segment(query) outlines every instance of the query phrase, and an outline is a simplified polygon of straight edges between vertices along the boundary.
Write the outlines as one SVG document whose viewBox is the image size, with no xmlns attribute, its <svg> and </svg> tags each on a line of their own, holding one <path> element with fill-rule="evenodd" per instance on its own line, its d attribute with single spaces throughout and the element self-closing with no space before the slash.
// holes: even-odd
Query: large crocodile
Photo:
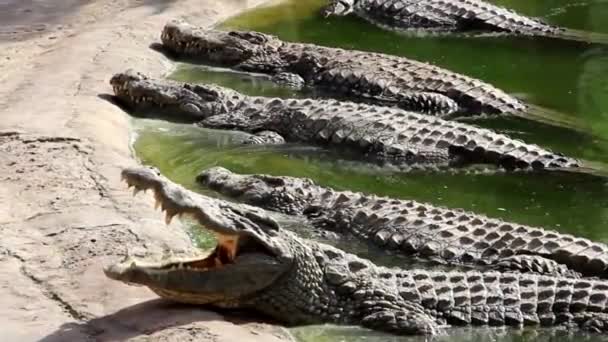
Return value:
<svg viewBox="0 0 608 342">
<path fill-rule="evenodd" d="M 287 324 L 296 325 L 318 323 L 355 324 L 398 334 L 436 334 L 442 325 L 564 325 L 602 332 L 608 331 L 608 281 L 493 271 L 441 272 L 418 269 L 409 270 L 380 267 L 371 262 L 328 245 L 300 238 L 280 226 L 274 219 L 261 209 L 202 196 L 173 183 L 151 168 L 123 169 L 122 176 L 137 191 L 151 189 L 159 207 L 166 212 L 168 220 L 175 215 L 188 215 L 203 227 L 216 233 L 219 241 L 215 250 L 205 257 L 178 259 L 157 263 L 145 262 L 131 259 L 103 268 L 107 277 L 129 284 L 145 285 L 161 297 L 180 302 L 231 308 L 244 308 L 256 310 Z"/>
<path fill-rule="evenodd" d="M 199 28 L 180 20 L 168 22 L 162 31 L 161 38 L 164 48 L 173 54 L 240 70 L 275 75 L 277 80 L 287 80 L 293 84 L 305 84 L 338 94 L 357 101 L 363 100 L 388 105 L 397 105 L 405 109 L 432 113 L 465 115 L 509 113 L 523 113 L 528 108 L 521 101 L 484 82 L 431 65 L 402 57 L 370 52 L 347 50 L 300 43 L 284 42 L 273 36 L 257 32 L 223 31 Z"/>
<path fill-rule="evenodd" d="M 608 277 L 608 246 L 570 235 L 508 222 L 460 210 L 454 210 L 408 200 L 402 200 L 346 191 L 338 191 L 317 185 L 309 179 L 280 176 L 236 174 L 217 166 L 202 172 L 197 178 L 198 182 L 225 195 L 265 209 L 306 217 L 313 226 L 320 229 L 349 233 L 389 250 L 450 264 L 480 265 L 552 274 L 569 274 L 573 271 L 589 276 Z"/>
<path fill-rule="evenodd" d="M 537 18 L 530 18 L 493 4 L 478 0 L 331 0 L 329 5 L 323 9 L 324 16 L 344 16 L 352 13 L 379 26 L 390 29 L 441 32 L 503 32 L 521 35 L 529 35 L 553 37 L 572 38 L 583 37 L 575 31 L 547 24 Z"/>
<path fill-rule="evenodd" d="M 162 80 L 154 80 L 133 71 L 113 75 L 110 82 L 118 99 L 131 108 L 165 112 L 168 116 L 195 121 L 204 127 L 236 129 L 256 134 L 250 141 L 256 143 L 279 143 L 285 140 L 353 150 L 375 161 L 399 166 L 427 167 L 458 166 L 476 163 L 498 165 L 509 170 L 514 169 L 577 168 L 578 161 L 488 130 L 466 124 L 409 112 L 400 109 L 332 100 L 300 99 L 285 99 L 247 96 L 232 90 L 213 85 L 199 85 Z"/>
</svg>

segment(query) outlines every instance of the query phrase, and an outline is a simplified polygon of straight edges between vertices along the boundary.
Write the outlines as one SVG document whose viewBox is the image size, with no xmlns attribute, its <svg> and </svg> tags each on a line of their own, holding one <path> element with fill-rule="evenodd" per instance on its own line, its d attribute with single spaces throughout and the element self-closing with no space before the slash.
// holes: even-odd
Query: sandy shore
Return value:
<svg viewBox="0 0 608 342">
<path fill-rule="evenodd" d="M 257 5 L 263 0 L 184 0 L 180 1 L 134 0 L 64 1 L 25 1 L 5 0 L 0 2 L 3 24 L 0 28 L 0 194 L 0 284 L 2 341 L 113 341 L 132 340 L 195 341 L 276 341 L 287 338 L 279 331 L 263 324 L 229 322 L 221 315 L 192 307 L 186 308 L 157 300 L 155 295 L 145 288 L 127 286 L 104 278 L 102 267 L 121 258 L 127 249 L 139 256 L 159 256 L 166 248 L 185 253 L 192 252 L 191 243 L 177 221 L 167 228 L 145 195 L 133 198 L 119 179 L 120 168 L 137 164 L 129 148 L 129 117 L 101 96 L 112 92 L 108 82 L 113 73 L 132 67 L 154 76 L 165 74 L 171 65 L 164 57 L 148 47 L 158 40 L 160 30 L 168 19 L 182 17 L 201 25 L 210 25 L 245 8 Z M 55 3 L 56 7 L 46 8 L 44 3 Z"/>
</svg>

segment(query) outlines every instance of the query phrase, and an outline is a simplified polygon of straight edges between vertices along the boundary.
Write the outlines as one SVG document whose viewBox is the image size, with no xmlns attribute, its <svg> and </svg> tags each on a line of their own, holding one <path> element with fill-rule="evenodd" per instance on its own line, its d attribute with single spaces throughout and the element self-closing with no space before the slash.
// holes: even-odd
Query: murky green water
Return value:
<svg viewBox="0 0 608 342">
<path fill-rule="evenodd" d="M 137 119 L 138 138 L 134 146 L 143 162 L 156 165 L 172 179 L 196 190 L 206 192 L 193 183 L 194 176 L 206 167 L 220 165 L 237 172 L 310 177 L 321 184 L 347 189 L 413 199 L 456 208 L 462 208 L 526 224 L 538 225 L 608 243 L 608 179 L 584 174 L 492 173 L 400 173 L 344 159 L 333 152 L 307 146 L 289 145 L 278 147 L 245 147 L 238 144 L 243 134 L 203 129 L 192 126 Z M 357 19 L 349 18 L 320 19 L 317 14 L 323 0 L 293 0 L 281 5 L 258 9 L 228 21 L 225 26 L 256 30 L 277 35 L 283 39 L 390 53 L 426 61 L 485 80 L 530 102 L 559 112 L 583 123 L 583 132 L 552 127 L 521 119 L 482 120 L 476 123 L 584 160 L 606 172 L 608 163 L 608 46 L 546 39 L 503 37 L 408 37 L 384 31 Z M 596 0 L 581 1 L 563 0 L 503 0 L 494 2 L 529 15 L 542 17 L 547 21 L 572 28 L 608 34 L 608 2 Z M 189 65 L 181 65 L 171 77 L 180 80 L 218 83 L 251 94 L 271 96 L 303 96 L 296 92 L 276 86 L 264 78 Z M 452 331 L 440 340 L 479 341 L 549 341 L 608 340 L 597 336 L 571 335 L 553 330 L 530 330 L 522 331 L 473 329 Z M 292 329 L 294 335 L 301 341 L 382 341 L 423 340 L 418 338 L 395 338 L 361 329 L 318 326 Z M 352 241 L 328 241 L 343 248 L 351 250 L 384 264 L 396 263 L 396 259 Z M 291 226 L 298 228 L 299 222 L 291 222 Z"/>
</svg>

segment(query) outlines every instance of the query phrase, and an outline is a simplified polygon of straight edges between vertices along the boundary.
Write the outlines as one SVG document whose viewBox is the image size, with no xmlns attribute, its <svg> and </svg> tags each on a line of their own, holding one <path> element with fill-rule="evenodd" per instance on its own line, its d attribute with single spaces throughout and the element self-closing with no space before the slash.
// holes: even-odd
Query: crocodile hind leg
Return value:
<svg viewBox="0 0 608 342">
<path fill-rule="evenodd" d="M 244 139 L 243 144 L 252 145 L 277 145 L 285 143 L 285 139 L 280 134 L 273 131 L 261 131 L 249 136 L 245 141 Z"/>
<path fill-rule="evenodd" d="M 407 302 L 402 303 L 402 305 L 390 305 L 393 307 L 386 307 L 388 302 L 378 301 L 379 302 L 370 301 L 365 303 L 370 306 L 363 309 L 366 314 L 360 322 L 362 326 L 373 329 L 380 330 L 401 335 L 436 335 L 440 327 L 431 316 L 424 312 L 423 307 L 418 304 Z"/>
<path fill-rule="evenodd" d="M 554 276 L 562 276 L 578 278 L 581 276 L 579 273 L 570 269 L 566 265 L 558 263 L 554 260 L 549 259 L 536 255 L 516 255 L 499 259 L 490 265 L 490 267 L 498 270 L 515 271 L 526 273 L 533 273 Z"/>
</svg>

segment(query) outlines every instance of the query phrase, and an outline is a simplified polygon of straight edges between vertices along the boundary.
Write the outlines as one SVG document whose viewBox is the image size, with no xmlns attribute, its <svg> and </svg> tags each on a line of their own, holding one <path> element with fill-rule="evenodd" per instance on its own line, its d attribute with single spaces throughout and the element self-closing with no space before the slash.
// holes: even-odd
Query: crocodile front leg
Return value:
<svg viewBox="0 0 608 342">
<path fill-rule="evenodd" d="M 413 301 L 405 300 L 396 289 L 386 285 L 376 279 L 370 279 L 360 278 L 351 282 L 342 283 L 342 278 L 349 271 L 337 268 L 333 265 L 328 265 L 325 269 L 327 279 L 331 285 L 338 286 L 338 290 L 353 302 L 356 314 L 352 323 L 359 324 L 365 327 L 401 335 L 436 335 L 440 328 L 436 318 L 430 315 L 422 304 Z M 339 276 L 331 274 L 339 271 Z"/>
<path fill-rule="evenodd" d="M 277 84 L 296 89 L 302 89 L 306 83 L 304 79 L 296 73 L 284 71 L 288 68 L 288 64 L 279 57 L 274 55 L 263 54 L 248 59 L 235 66 L 234 69 L 249 72 L 255 72 L 272 75 L 271 80 Z"/>
<path fill-rule="evenodd" d="M 370 302 L 369 314 L 362 318 L 361 325 L 368 328 L 403 335 L 436 335 L 439 327 L 432 317 L 425 313 L 420 305 L 413 303 L 406 302 L 401 306 L 397 306 L 393 304 L 384 304 L 377 302 Z"/>
<path fill-rule="evenodd" d="M 354 4 L 355 0 L 332 0 L 328 5 L 321 9 L 321 13 L 324 17 L 335 16 L 344 16 L 348 15 L 352 13 L 354 9 Z"/>
<path fill-rule="evenodd" d="M 293 73 L 286 72 L 282 72 L 273 75 L 271 79 L 274 82 L 280 85 L 299 90 L 305 87 L 305 81 L 300 75 Z"/>
<path fill-rule="evenodd" d="M 280 58 L 282 57 L 275 54 L 261 54 L 251 57 L 232 67 L 233 69 L 243 71 L 249 72 L 253 72 L 265 74 L 278 74 L 284 71 L 288 64 Z"/>
<path fill-rule="evenodd" d="M 254 134 L 247 138 L 243 143 L 249 145 L 275 145 L 284 144 L 285 140 L 283 136 L 276 132 L 272 131 L 264 130 L 266 131 L 261 131 Z"/>
<path fill-rule="evenodd" d="M 590 313 L 579 313 L 575 314 L 573 320 L 578 323 L 579 326 L 582 330 L 597 333 L 605 333 L 608 329 L 608 314 L 602 313 L 588 314 Z"/>
</svg>

